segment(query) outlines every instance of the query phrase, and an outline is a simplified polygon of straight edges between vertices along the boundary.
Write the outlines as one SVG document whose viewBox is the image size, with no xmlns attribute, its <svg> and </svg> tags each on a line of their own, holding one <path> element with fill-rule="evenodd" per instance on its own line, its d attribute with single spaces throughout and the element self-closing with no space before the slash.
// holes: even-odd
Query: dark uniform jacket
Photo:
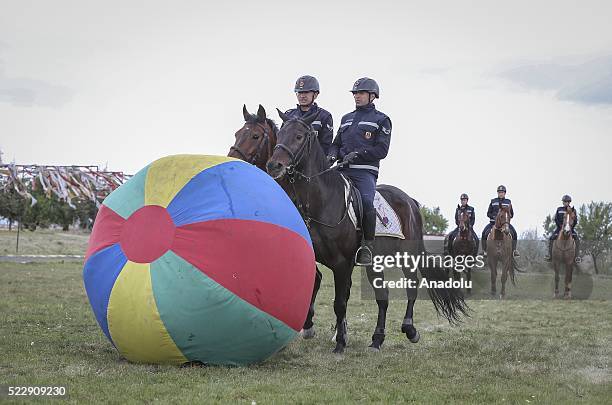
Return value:
<svg viewBox="0 0 612 405">
<path fill-rule="evenodd" d="M 555 216 L 555 223 L 557 227 L 557 229 L 561 229 L 563 225 L 564 220 L 564 216 L 566 212 L 566 208 L 563 206 L 559 207 L 558 206 Z M 572 229 L 573 230 L 575 229 L 574 228 L 577 224 L 578 221 L 577 214 L 574 220 L 572 225 L 571 223 L 570 225 Z"/>
<path fill-rule="evenodd" d="M 475 212 L 474 208 L 468 205 L 467 204 L 465 208 L 469 218 L 469 223 L 471 227 L 473 227 L 475 222 Z M 458 227 L 459 224 L 459 219 L 461 208 L 459 204 L 456 209 L 455 216 L 455 222 Z"/>
<path fill-rule="evenodd" d="M 506 198 L 502 199 L 497 198 L 493 198 L 490 203 L 488 208 L 487 215 L 491 222 L 495 222 L 496 217 L 499 211 L 500 207 L 506 207 L 511 206 L 511 200 Z M 514 214 L 512 207 L 510 210 L 510 217 L 512 218 Z"/>
<path fill-rule="evenodd" d="M 349 168 L 362 169 L 368 170 L 377 175 L 379 168 L 380 160 L 386 157 L 389 149 L 391 134 L 391 121 L 388 116 L 376 109 L 374 104 L 371 103 L 365 106 L 357 107 L 356 110 L 343 116 L 336 136 L 331 146 L 329 155 L 336 156 L 340 161 L 348 154 L 352 152 L 358 152 L 358 158 L 349 165 Z"/>
<path fill-rule="evenodd" d="M 312 124 L 313 129 L 316 131 L 318 140 L 325 154 L 328 155 L 333 136 L 333 122 L 332 115 L 324 109 L 319 107 L 315 102 L 309 109 L 310 110 L 303 112 L 298 104 L 297 108 L 291 109 L 284 112 L 291 118 L 302 118 L 307 115 L 314 114 L 318 114 L 318 116 Z"/>
</svg>

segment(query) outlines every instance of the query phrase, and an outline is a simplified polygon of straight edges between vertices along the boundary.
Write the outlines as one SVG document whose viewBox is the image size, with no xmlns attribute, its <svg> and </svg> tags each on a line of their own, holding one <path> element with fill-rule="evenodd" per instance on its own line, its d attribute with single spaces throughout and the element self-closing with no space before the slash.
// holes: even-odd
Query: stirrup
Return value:
<svg viewBox="0 0 612 405">
<path fill-rule="evenodd" d="M 552 256 L 548 255 L 544 257 L 544 261 L 549 262 L 553 261 L 552 260 Z"/>
<path fill-rule="evenodd" d="M 368 246 L 364 244 L 359 247 L 356 252 L 355 255 L 354 262 L 355 260 L 355 265 L 360 266 L 370 266 L 372 265 L 373 255 L 372 251 Z M 362 250 L 363 249 L 367 249 L 367 250 L 370 254 L 370 263 L 360 262 L 358 260 L 359 255 Z"/>
<path fill-rule="evenodd" d="M 520 257 L 520 255 L 518 251 L 519 250 L 514 250 L 513 253 L 512 252 L 514 258 L 516 258 Z"/>
<path fill-rule="evenodd" d="M 576 256 L 574 260 L 574 261 L 576 264 L 580 264 L 582 262 L 582 258 L 580 256 Z"/>
</svg>

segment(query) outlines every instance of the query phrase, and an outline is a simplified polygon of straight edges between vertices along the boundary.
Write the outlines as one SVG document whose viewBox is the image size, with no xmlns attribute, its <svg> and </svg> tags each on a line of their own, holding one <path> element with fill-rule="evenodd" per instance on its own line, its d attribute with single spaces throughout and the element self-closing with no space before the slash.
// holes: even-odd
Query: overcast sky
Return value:
<svg viewBox="0 0 612 405">
<path fill-rule="evenodd" d="M 612 200 L 612 23 L 612 5 L 609 1 L 419 2 L 379 1 L 257 1 L 0 1 L 0 144 L 5 162 L 48 164 L 96 164 L 131 173 L 160 157 L 178 153 L 226 154 L 242 121 L 243 102 L 254 112 L 261 102 L 276 121 L 275 106 L 284 110 L 296 104 L 292 86 L 299 75 L 314 74 L 323 86 L 318 103 L 333 114 L 336 129 L 342 115 L 355 108 L 349 90 L 356 79 L 365 75 L 377 79 L 382 92 L 376 107 L 391 117 L 393 128 L 390 155 L 382 162 L 379 183 L 395 184 L 427 206 L 439 206 L 451 221 L 460 194 L 467 191 L 477 212 L 477 232 L 486 224 L 485 212 L 498 184 L 505 184 L 516 211 L 513 223 L 519 231 L 539 226 L 547 214 L 553 212 L 563 194 L 571 194 L 576 205 L 593 200 Z"/>
</svg>

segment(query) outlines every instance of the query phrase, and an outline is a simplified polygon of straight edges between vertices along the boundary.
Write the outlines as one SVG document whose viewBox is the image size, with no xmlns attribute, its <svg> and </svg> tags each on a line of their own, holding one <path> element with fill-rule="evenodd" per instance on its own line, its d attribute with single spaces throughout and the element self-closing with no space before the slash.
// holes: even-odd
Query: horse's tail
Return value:
<svg viewBox="0 0 612 405">
<path fill-rule="evenodd" d="M 455 324 L 461 321 L 461 316 L 469 316 L 469 307 L 465 301 L 461 288 L 428 288 L 428 293 L 438 315 L 444 316 L 451 324 Z M 419 267 L 422 276 L 429 281 L 446 281 L 450 279 L 447 270 L 440 266 L 436 266 L 434 262 L 431 266 L 426 259 L 425 264 Z M 429 256 L 426 251 L 423 244 L 422 249 L 425 259 Z"/>
</svg>

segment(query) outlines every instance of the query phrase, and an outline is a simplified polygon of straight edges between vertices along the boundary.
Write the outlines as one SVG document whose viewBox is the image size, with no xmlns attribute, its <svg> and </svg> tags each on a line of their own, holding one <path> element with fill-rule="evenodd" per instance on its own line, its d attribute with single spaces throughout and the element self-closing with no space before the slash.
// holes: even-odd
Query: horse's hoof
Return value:
<svg viewBox="0 0 612 405">
<path fill-rule="evenodd" d="M 301 333 L 303 339 L 309 339 L 314 338 L 316 334 L 314 326 L 313 327 L 306 329 L 302 329 Z"/>
<path fill-rule="evenodd" d="M 334 354 L 343 354 L 344 352 L 345 345 L 341 344 L 342 343 L 337 343 L 336 346 L 333 351 Z"/>
<path fill-rule="evenodd" d="M 409 337 L 407 332 L 406 334 L 407 337 L 411 343 L 418 343 L 420 339 L 420 333 L 418 331 L 414 331 L 416 332 L 414 336 L 411 339 L 410 335 Z"/>
<path fill-rule="evenodd" d="M 373 341 L 368 347 L 369 350 L 373 352 L 380 352 L 382 347 L 382 343 Z"/>
</svg>

